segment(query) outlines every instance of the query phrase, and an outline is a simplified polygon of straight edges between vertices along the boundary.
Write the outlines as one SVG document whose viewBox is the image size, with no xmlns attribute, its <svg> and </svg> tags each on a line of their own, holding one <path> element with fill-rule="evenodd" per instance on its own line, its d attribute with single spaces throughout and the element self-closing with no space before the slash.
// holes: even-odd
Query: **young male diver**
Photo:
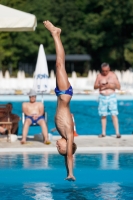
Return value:
<svg viewBox="0 0 133 200">
<path fill-rule="evenodd" d="M 67 175 L 66 180 L 73 181 L 75 181 L 75 178 L 73 174 L 73 155 L 75 152 L 77 147 L 75 143 L 74 142 L 74 126 L 72 118 L 70 111 L 69 104 L 73 94 L 73 90 L 68 80 L 68 79 L 65 68 L 65 54 L 63 46 L 60 38 L 61 30 L 60 28 L 55 27 L 52 23 L 48 21 L 43 21 L 44 25 L 50 32 L 54 40 L 56 52 L 56 85 L 55 92 L 57 96 L 57 108 L 56 112 L 55 121 L 56 127 L 58 131 L 62 138 L 57 141 L 56 145 L 59 153 L 65 157 L 65 162 L 67 171 Z"/>
</svg>

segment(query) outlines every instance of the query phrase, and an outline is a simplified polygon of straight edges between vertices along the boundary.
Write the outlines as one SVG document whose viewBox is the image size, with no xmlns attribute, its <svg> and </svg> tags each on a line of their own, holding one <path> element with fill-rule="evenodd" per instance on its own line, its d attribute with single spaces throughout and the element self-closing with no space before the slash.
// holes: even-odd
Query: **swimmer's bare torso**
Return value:
<svg viewBox="0 0 133 200">
<path fill-rule="evenodd" d="M 31 117 L 35 118 L 33 117 L 38 118 L 40 116 L 41 116 L 42 111 L 41 111 L 43 108 L 43 106 L 41 102 L 35 102 L 33 103 L 29 102 L 27 103 L 23 103 L 23 110 L 25 114 L 25 115 L 29 116 L 33 116 Z"/>
<path fill-rule="evenodd" d="M 71 96 L 64 94 L 66 95 L 62 95 L 58 96 L 57 108 L 55 117 L 55 121 L 56 127 L 58 131 L 63 138 L 67 139 L 67 133 L 71 132 L 72 130 L 73 132 L 73 124 L 72 117 L 70 112 L 69 103 L 71 99 Z"/>
</svg>

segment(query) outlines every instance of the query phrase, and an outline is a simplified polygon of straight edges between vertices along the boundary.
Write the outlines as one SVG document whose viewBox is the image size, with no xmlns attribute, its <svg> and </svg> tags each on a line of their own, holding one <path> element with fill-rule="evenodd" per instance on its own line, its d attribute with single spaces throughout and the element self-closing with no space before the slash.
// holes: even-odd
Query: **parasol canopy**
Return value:
<svg viewBox="0 0 133 200">
<path fill-rule="evenodd" d="M 36 67 L 34 75 L 34 80 L 33 87 L 35 91 L 36 89 L 36 92 L 41 93 L 48 93 L 50 91 L 49 82 L 48 66 L 47 65 L 46 57 L 42 43 L 39 48 L 38 56 L 37 60 Z"/>
<path fill-rule="evenodd" d="M 0 4 L 0 31 L 8 32 L 13 31 L 34 31 L 37 25 L 37 20 L 35 15 L 31 14 L 18 10 L 5 6 Z"/>
</svg>

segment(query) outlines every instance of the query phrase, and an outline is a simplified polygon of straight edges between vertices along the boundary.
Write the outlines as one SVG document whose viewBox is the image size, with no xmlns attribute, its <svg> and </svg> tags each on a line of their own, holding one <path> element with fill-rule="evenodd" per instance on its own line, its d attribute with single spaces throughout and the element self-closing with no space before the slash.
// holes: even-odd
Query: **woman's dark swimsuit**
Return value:
<svg viewBox="0 0 133 200">
<path fill-rule="evenodd" d="M 30 120 L 31 118 L 32 124 L 32 125 L 39 124 L 37 123 L 40 119 L 44 119 L 45 120 L 44 116 L 42 116 L 38 117 L 35 121 L 32 116 L 27 116 L 26 114 L 25 119 L 29 118 Z"/>
<path fill-rule="evenodd" d="M 71 85 L 67 90 L 59 90 L 59 88 L 57 86 L 55 89 L 56 96 L 58 96 L 63 94 L 67 94 L 71 96 L 73 95 L 73 89 Z"/>
</svg>

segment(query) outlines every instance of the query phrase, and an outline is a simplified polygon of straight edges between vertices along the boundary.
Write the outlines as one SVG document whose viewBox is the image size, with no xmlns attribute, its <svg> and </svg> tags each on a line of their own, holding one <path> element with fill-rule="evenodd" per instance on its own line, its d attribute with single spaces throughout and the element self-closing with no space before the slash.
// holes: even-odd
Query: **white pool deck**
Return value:
<svg viewBox="0 0 133 200">
<path fill-rule="evenodd" d="M 124 152 L 133 152 L 133 135 L 121 135 L 123 136 L 119 139 L 116 138 L 115 135 L 107 136 L 104 138 L 98 138 L 98 136 L 90 135 L 91 136 L 84 135 L 82 136 L 78 136 L 74 138 L 77 145 L 77 149 L 76 153 L 85 153 L 112 152 L 119 152 L 117 151 Z M 27 139 L 27 143 L 23 145 L 20 144 L 21 137 L 19 136 L 17 141 L 16 141 L 12 143 L 7 142 L 6 137 L 5 139 L 1 138 L 0 139 L 0 153 L 21 153 L 26 152 L 30 153 L 31 152 L 35 153 L 44 152 L 53 153 L 57 153 L 56 144 L 56 140 L 61 137 L 59 136 L 53 136 L 52 140 L 50 145 L 46 145 L 42 143 L 44 142 L 36 141 L 34 140 L 33 136 L 28 137 Z"/>
<path fill-rule="evenodd" d="M 0 95 L 0 102 L 3 102 L 8 101 L 6 102 L 12 101 L 21 102 L 25 101 L 29 101 L 29 99 L 28 95 Z M 92 93 L 94 94 L 74 94 L 71 101 L 98 101 L 98 96 L 100 96 L 96 93 L 97 94 Z M 117 100 L 123 100 L 121 101 L 128 100 L 133 100 L 133 95 L 128 94 L 124 95 L 123 93 L 123 95 L 117 94 Z M 53 95 L 45 94 L 43 98 L 45 103 L 45 101 L 57 101 L 57 99 L 56 95 Z M 41 101 L 42 99 L 42 95 L 37 95 L 37 101 Z"/>
</svg>

